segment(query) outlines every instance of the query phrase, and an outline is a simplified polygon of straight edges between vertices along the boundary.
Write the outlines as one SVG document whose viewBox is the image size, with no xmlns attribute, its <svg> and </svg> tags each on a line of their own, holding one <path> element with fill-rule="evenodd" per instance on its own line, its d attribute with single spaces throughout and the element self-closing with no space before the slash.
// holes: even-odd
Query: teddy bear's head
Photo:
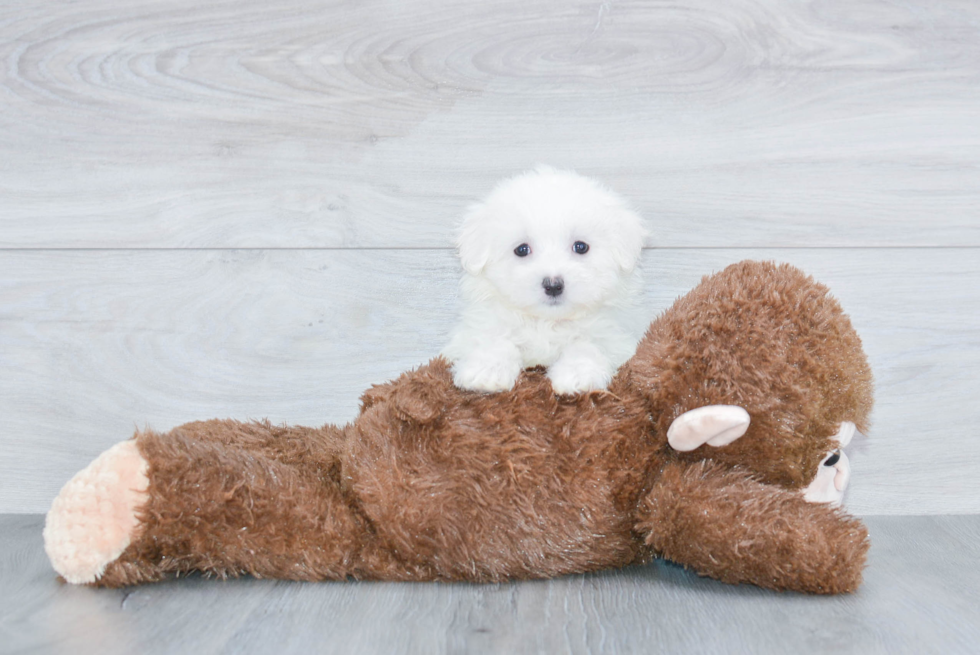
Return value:
<svg viewBox="0 0 980 655">
<path fill-rule="evenodd" d="M 842 424 L 848 421 L 865 430 L 872 402 L 872 377 L 860 341 L 849 320 L 826 287 L 789 265 L 766 262 L 740 262 L 708 277 L 654 321 L 640 343 L 635 356 L 620 369 L 613 386 L 620 393 L 636 393 L 642 397 L 650 412 L 652 429 L 665 437 L 676 419 L 686 412 L 710 405 L 736 406 L 746 411 L 751 420 L 743 436 L 720 449 L 703 446 L 675 454 L 679 459 L 720 459 L 741 462 L 762 473 L 764 481 L 802 489 L 813 482 L 821 466 L 840 446 Z"/>
</svg>

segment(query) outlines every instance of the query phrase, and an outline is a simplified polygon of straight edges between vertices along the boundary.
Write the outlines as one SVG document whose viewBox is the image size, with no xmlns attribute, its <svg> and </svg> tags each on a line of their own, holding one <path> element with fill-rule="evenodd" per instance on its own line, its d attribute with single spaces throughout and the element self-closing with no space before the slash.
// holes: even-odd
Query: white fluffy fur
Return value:
<svg viewBox="0 0 980 655">
<path fill-rule="evenodd" d="M 465 274 L 461 284 L 462 316 L 442 354 L 453 362 L 454 382 L 461 388 L 491 392 L 512 388 L 522 368 L 545 365 L 555 393 L 564 394 L 606 388 L 616 369 L 634 353 L 638 338 L 623 326 L 622 315 L 640 289 L 638 262 L 644 234 L 642 221 L 619 196 L 599 183 L 572 173 L 543 166 L 500 183 L 487 198 L 471 207 L 465 216 L 456 243 Z M 561 277 L 565 288 L 557 298 L 546 295 L 543 279 Z M 589 244 L 588 252 L 579 255 L 573 251 L 576 240 Z M 532 253 L 518 258 L 514 249 L 526 242 Z"/>
</svg>

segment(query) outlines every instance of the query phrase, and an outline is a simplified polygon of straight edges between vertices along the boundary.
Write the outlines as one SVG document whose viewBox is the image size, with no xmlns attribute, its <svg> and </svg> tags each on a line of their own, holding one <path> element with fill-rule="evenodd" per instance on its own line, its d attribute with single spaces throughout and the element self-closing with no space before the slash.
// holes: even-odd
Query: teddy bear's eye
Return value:
<svg viewBox="0 0 980 655">
<path fill-rule="evenodd" d="M 580 254 L 584 254 L 588 252 L 590 248 L 588 244 L 582 241 L 576 241 L 573 245 L 573 249 L 575 253 Z"/>
<path fill-rule="evenodd" d="M 531 251 L 530 246 L 526 243 L 522 243 L 514 249 L 514 253 L 519 257 L 525 257 L 529 255 Z"/>
</svg>

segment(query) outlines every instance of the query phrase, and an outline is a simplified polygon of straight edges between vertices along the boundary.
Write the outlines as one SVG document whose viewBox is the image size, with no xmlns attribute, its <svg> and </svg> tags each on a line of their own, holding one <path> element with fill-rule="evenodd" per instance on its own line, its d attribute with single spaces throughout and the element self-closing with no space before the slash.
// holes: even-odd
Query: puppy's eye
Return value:
<svg viewBox="0 0 980 655">
<path fill-rule="evenodd" d="M 573 249 L 576 254 L 584 254 L 588 252 L 590 247 L 587 243 L 580 241 L 576 241 L 573 245 Z"/>
<path fill-rule="evenodd" d="M 514 253 L 519 257 L 525 257 L 529 255 L 531 251 L 530 246 L 526 243 L 522 243 L 514 249 Z"/>
</svg>

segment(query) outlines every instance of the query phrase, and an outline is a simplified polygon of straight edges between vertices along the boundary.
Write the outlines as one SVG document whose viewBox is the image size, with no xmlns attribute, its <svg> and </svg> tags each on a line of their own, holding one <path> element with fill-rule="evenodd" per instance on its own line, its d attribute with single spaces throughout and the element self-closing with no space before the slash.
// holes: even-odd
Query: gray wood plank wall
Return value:
<svg viewBox="0 0 980 655">
<path fill-rule="evenodd" d="M 857 514 L 980 513 L 980 408 L 980 5 L 972 2 L 635 2 L 309 2 L 90 1 L 76 4 L 42 0 L 0 6 L 0 452 L 0 512 L 44 512 L 62 483 L 100 451 L 145 425 L 163 430 L 188 420 L 218 416 L 314 424 L 353 419 L 360 391 L 436 354 L 453 319 L 457 268 L 450 245 L 452 227 L 463 208 L 500 178 L 542 161 L 597 176 L 630 197 L 649 222 L 645 322 L 709 272 L 746 257 L 794 262 L 832 287 L 862 335 L 878 380 L 874 429 L 851 448 L 855 474 L 847 503 Z"/>
</svg>

